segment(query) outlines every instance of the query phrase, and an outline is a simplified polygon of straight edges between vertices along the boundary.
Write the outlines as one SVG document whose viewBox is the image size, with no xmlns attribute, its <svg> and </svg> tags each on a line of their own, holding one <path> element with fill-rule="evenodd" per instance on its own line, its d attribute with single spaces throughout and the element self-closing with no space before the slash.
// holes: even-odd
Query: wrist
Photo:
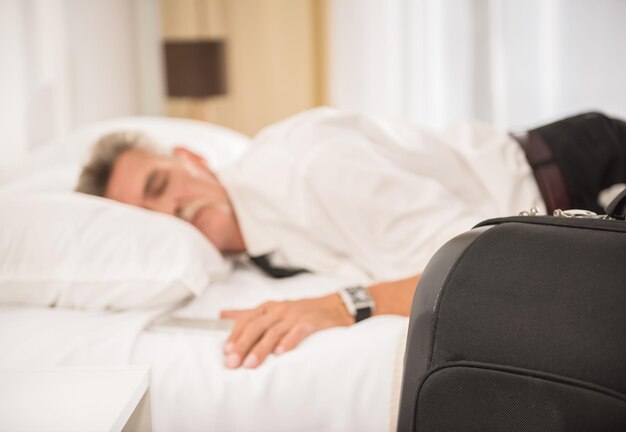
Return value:
<svg viewBox="0 0 626 432">
<path fill-rule="evenodd" d="M 337 317 L 337 320 L 343 325 L 351 325 L 355 323 L 355 316 L 351 315 L 341 297 L 338 293 L 334 293 L 327 296 L 328 303 L 333 312 L 333 316 Z"/>
</svg>

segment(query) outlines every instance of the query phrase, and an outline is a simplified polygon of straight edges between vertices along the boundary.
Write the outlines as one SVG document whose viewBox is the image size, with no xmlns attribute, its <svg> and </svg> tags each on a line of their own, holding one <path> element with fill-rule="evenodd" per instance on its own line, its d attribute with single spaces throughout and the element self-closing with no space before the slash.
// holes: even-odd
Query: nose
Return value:
<svg viewBox="0 0 626 432">
<path fill-rule="evenodd" d="M 148 200 L 144 203 L 143 207 L 150 210 L 170 215 L 177 216 L 180 211 L 180 207 L 174 199 L 165 197 L 160 197 L 162 198 Z"/>
</svg>

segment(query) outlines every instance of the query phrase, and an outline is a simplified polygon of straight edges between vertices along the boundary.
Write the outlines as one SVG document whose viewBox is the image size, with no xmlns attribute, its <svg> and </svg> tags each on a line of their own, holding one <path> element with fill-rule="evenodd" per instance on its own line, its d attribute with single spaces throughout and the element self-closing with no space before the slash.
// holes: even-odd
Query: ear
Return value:
<svg viewBox="0 0 626 432">
<path fill-rule="evenodd" d="M 204 157 L 184 147 L 176 146 L 173 151 L 175 156 L 180 157 L 192 163 L 197 166 L 202 167 L 206 169 L 209 169 L 208 165 Z"/>
</svg>

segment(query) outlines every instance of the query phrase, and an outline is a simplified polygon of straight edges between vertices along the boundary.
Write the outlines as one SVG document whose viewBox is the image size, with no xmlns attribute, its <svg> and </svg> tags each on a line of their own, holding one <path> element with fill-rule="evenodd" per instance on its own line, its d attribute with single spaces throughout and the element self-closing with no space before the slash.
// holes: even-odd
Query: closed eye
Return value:
<svg viewBox="0 0 626 432">
<path fill-rule="evenodd" d="M 144 187 L 144 198 L 155 198 L 161 196 L 165 191 L 167 187 L 169 179 L 168 173 L 163 170 L 155 170 L 149 174 Z"/>
</svg>

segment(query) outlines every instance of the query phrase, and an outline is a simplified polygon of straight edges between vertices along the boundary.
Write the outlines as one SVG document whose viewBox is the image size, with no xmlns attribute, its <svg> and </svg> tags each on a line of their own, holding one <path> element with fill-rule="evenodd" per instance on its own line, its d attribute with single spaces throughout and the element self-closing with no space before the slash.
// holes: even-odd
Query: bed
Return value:
<svg viewBox="0 0 626 432">
<path fill-rule="evenodd" d="M 139 209 L 109 208 L 113 204 L 97 198 L 81 198 L 79 205 L 70 191 L 90 143 L 107 131 L 123 129 L 143 130 L 168 145 L 185 144 L 202 153 L 215 166 L 236 159 L 250 145 L 246 137 L 230 130 L 198 122 L 160 118 L 123 118 L 86 127 L 35 152 L 0 185 L 0 200 L 5 210 L 0 223 L 6 230 L 0 244 L 6 258 L 0 266 L 0 369 L 137 364 L 151 366 L 152 427 L 156 431 L 377 431 L 394 429 L 407 319 L 393 316 L 377 317 L 350 327 L 322 331 L 305 340 L 296 350 L 279 356 L 271 356 L 257 370 L 226 370 L 221 349 L 228 333 L 222 330 L 164 329 L 153 324 L 165 316 L 208 319 L 217 317 L 221 309 L 252 307 L 266 300 L 292 299 L 326 294 L 346 285 L 344 280 L 306 274 L 280 280 L 269 278 L 246 262 L 220 261 L 205 276 L 205 263 L 218 260 L 191 232 L 171 237 L 171 245 L 154 246 L 152 229 L 161 231 L 166 221 Z M 125 236 L 144 236 L 133 242 L 116 245 L 89 242 L 92 224 L 129 216 L 135 218 Z M 167 221 L 174 232 L 187 229 L 178 221 Z M 148 297 L 131 297 L 144 289 Z M 173 258 L 161 249 L 177 250 Z M 19 227 L 9 232 L 6 227 L 13 224 Z M 142 281 L 147 271 L 152 279 Z M 62 233 L 57 226 L 68 225 Z M 49 237 L 47 245 L 40 239 Z"/>
</svg>

